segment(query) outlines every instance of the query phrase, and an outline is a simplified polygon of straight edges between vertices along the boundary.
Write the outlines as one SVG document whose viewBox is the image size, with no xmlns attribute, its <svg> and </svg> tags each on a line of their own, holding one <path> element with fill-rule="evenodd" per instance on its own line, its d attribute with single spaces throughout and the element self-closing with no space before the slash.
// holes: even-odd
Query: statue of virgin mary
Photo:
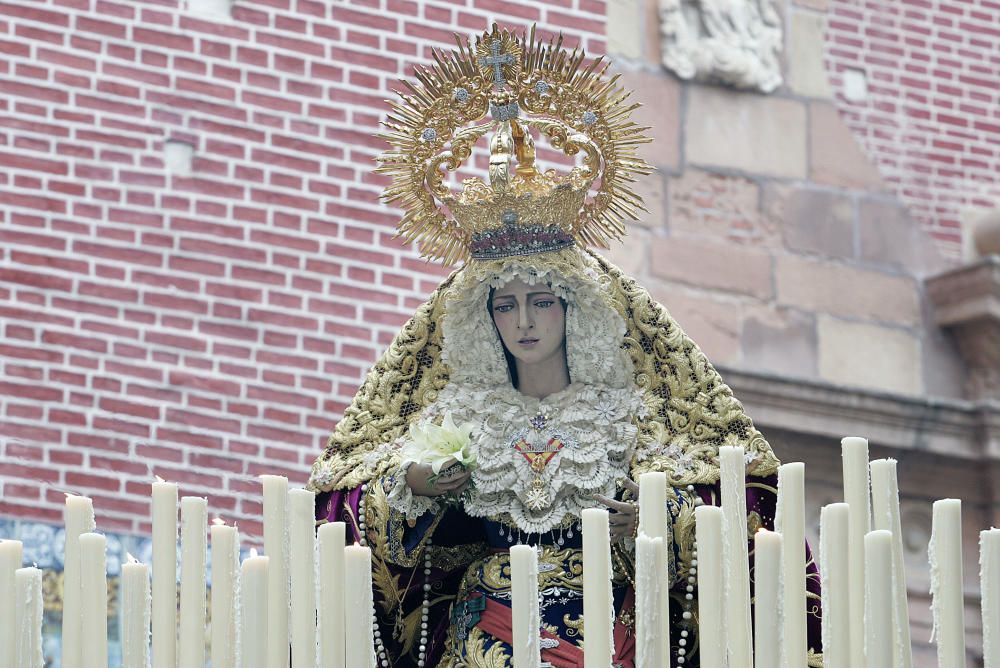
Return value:
<svg viewBox="0 0 1000 668">
<path fill-rule="evenodd" d="M 583 580 L 581 511 L 594 507 L 608 508 L 613 545 L 614 665 L 635 666 L 634 567 L 638 476 L 651 470 L 666 473 L 670 540 L 669 556 L 671 665 L 699 666 L 699 649 L 694 508 L 719 502 L 719 446 L 738 445 L 747 453 L 747 539 L 760 527 L 773 527 L 778 459 L 705 356 L 643 288 L 592 250 L 619 239 L 641 202 L 628 185 L 651 170 L 635 153 L 646 132 L 630 120 L 632 106 L 601 58 L 590 62 L 583 52 L 495 27 L 451 53 L 436 53 L 434 66 L 419 69 L 387 120 L 389 148 L 378 170 L 392 177 L 384 199 L 405 209 L 399 232 L 429 257 L 459 266 L 415 313 L 371 370 L 311 471 L 310 486 L 317 494 L 317 521 L 346 521 L 350 540 L 371 546 L 373 558 L 375 652 L 379 666 L 502 667 L 512 666 L 510 546 L 533 545 L 539 551 L 540 643 L 543 666 L 583 666 Z M 466 164 L 480 139 L 489 145 L 489 181 L 466 179 L 460 192 L 452 191 L 445 174 Z M 810 558 L 807 571 L 810 665 L 820 665 L 818 575 Z M 540 171 L 535 163 L 536 138 L 577 161 L 572 169 Z"/>
</svg>

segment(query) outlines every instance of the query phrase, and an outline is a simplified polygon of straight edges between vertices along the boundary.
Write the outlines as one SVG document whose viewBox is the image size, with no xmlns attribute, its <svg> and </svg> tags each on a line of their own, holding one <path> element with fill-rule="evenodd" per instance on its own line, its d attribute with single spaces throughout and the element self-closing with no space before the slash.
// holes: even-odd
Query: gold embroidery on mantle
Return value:
<svg viewBox="0 0 1000 668">
<path fill-rule="evenodd" d="M 632 464 L 633 479 L 645 471 L 665 471 L 672 485 L 711 484 L 718 480 L 718 446 L 739 445 L 755 456 L 750 473 L 759 477 L 774 474 L 779 464 L 768 444 L 700 349 L 681 329 L 665 309 L 651 298 L 647 291 L 608 262 L 590 251 L 569 250 L 546 254 L 539 260 L 563 275 L 580 275 L 594 266 L 609 302 L 625 320 L 627 330 L 623 346 L 633 361 L 634 381 L 643 392 L 651 416 L 639 423 L 639 445 Z M 503 261 L 477 261 L 454 272 L 415 313 L 372 369 L 330 438 L 329 445 L 313 466 L 309 487 L 315 491 L 346 490 L 398 469 L 399 457 L 387 446 L 402 435 L 414 417 L 435 398 L 448 381 L 450 372 L 441 360 L 441 321 L 445 312 L 445 294 L 459 277 L 464 281 L 491 274 Z M 386 449 L 370 457 L 379 446 Z"/>
</svg>

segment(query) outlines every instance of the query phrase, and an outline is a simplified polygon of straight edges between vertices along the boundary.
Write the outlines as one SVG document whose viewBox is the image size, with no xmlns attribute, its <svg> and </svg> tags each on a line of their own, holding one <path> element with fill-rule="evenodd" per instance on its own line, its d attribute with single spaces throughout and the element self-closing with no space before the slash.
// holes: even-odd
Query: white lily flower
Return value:
<svg viewBox="0 0 1000 668">
<path fill-rule="evenodd" d="M 413 424 L 410 429 L 410 437 L 402 452 L 404 463 L 418 463 L 431 465 L 434 474 L 439 474 L 443 466 L 453 459 L 467 469 L 474 468 L 475 458 L 471 451 L 471 435 L 475 425 L 471 423 L 465 423 L 456 426 L 450 413 L 445 413 L 441 426 L 429 421 Z"/>
</svg>

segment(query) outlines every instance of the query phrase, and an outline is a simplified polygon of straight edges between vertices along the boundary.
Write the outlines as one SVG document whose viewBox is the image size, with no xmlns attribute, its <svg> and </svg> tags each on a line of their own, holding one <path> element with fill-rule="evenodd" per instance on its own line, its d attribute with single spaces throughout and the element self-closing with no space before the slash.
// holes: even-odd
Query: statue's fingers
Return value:
<svg viewBox="0 0 1000 668">
<path fill-rule="evenodd" d="M 611 509 L 621 513 L 632 513 L 632 504 L 626 502 L 618 501 L 595 493 L 594 497 L 597 501 Z"/>
</svg>

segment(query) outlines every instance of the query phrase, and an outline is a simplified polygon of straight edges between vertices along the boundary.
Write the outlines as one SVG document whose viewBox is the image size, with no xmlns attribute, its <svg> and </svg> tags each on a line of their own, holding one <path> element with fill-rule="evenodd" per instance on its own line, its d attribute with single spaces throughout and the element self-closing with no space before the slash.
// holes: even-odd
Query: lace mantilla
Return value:
<svg viewBox="0 0 1000 668">
<path fill-rule="evenodd" d="M 509 386 L 491 388 L 451 385 L 441 392 L 432 412 L 420 418 L 432 420 L 443 410 L 476 425 L 472 437 L 477 466 L 472 475 L 474 485 L 464 502 L 464 510 L 471 516 L 508 519 L 516 528 L 528 533 L 543 533 L 559 526 L 569 517 L 576 521 L 583 509 L 597 506 L 592 495 L 596 493 L 614 496 L 616 480 L 627 475 L 638 436 L 634 421 L 644 414 L 645 406 L 639 391 L 634 388 L 605 388 L 574 383 L 564 390 L 541 400 L 526 396 Z M 401 479 L 389 494 L 390 505 L 411 519 L 438 506 L 422 497 L 414 497 Z"/>
<path fill-rule="evenodd" d="M 493 263 L 473 263 L 465 268 L 463 275 L 446 295 L 446 315 L 443 327 L 442 359 L 452 369 L 451 383 L 467 383 L 481 386 L 510 385 L 510 378 L 499 337 L 486 306 L 490 290 L 518 278 L 529 285 L 544 284 L 566 301 L 566 347 L 570 376 L 573 382 L 615 388 L 632 386 L 632 362 L 622 346 L 626 333 L 625 322 L 611 304 L 592 258 L 575 252 L 550 254 L 551 260 L 548 264 L 535 263 L 525 258 L 511 258 Z"/>
<path fill-rule="evenodd" d="M 517 257 L 468 275 L 449 292 L 443 330 L 442 359 L 451 366 L 452 380 L 440 393 L 436 402 L 425 410 L 419 421 L 434 421 L 449 413 L 456 422 L 473 422 L 473 452 L 478 463 L 472 477 L 474 485 L 464 507 L 472 516 L 508 518 L 521 532 L 544 533 L 561 524 L 569 516 L 576 519 L 582 509 L 594 506 L 593 493 L 613 494 L 617 478 L 626 477 L 639 435 L 634 421 L 646 415 L 646 404 L 631 378 L 631 361 L 622 349 L 626 324 L 603 295 L 598 275 L 585 256 L 573 253 L 574 266 L 560 267 L 556 264 L 541 267 Z M 498 335 L 486 307 L 489 291 L 516 279 L 548 286 L 567 303 L 566 340 L 571 386 L 540 401 L 522 394 L 512 387 Z M 404 483 L 396 483 L 389 495 L 391 505 L 413 519 L 432 507 L 425 498 L 413 497 Z"/>
</svg>

